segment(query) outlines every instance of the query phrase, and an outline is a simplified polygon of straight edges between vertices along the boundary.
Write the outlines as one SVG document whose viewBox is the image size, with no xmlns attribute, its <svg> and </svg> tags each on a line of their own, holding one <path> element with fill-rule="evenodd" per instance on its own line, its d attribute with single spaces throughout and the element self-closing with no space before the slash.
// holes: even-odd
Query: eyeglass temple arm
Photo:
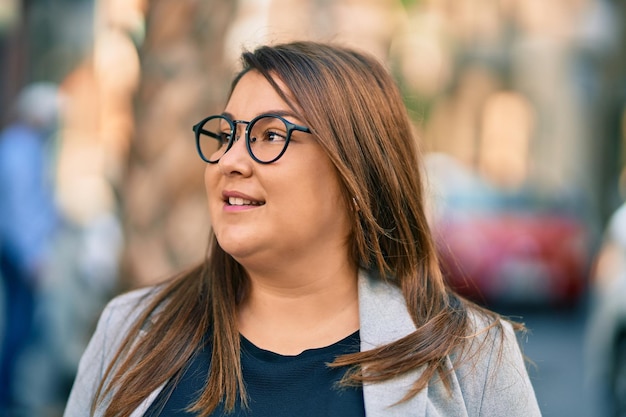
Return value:
<svg viewBox="0 0 626 417">
<path fill-rule="evenodd" d="M 216 139 L 220 139 L 220 137 L 219 135 L 215 133 L 198 127 L 199 128 L 196 128 L 198 132 L 209 136 Z"/>
</svg>

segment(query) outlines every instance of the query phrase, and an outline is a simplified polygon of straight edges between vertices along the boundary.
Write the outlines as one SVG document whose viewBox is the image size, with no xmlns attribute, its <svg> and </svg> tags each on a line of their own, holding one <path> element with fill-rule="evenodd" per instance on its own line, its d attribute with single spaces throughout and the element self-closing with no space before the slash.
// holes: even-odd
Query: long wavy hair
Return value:
<svg viewBox="0 0 626 417">
<path fill-rule="evenodd" d="M 353 227 L 350 239 L 352 262 L 400 289 L 417 330 L 404 338 L 381 347 L 340 357 L 330 366 L 349 366 L 343 382 L 349 384 L 384 381 L 420 367 L 426 369 L 406 394 L 405 400 L 417 394 L 438 374 L 446 384 L 445 358 L 469 344 L 471 329 L 469 310 L 480 310 L 498 323 L 496 316 L 456 296 L 444 283 L 425 211 L 425 195 L 418 147 L 402 97 L 391 75 L 382 64 L 369 55 L 338 45 L 310 42 L 293 42 L 260 48 L 242 54 L 243 69 L 233 81 L 233 88 L 246 72 L 255 71 L 262 74 L 297 115 L 312 131 L 334 165 L 347 205 L 357 204 L 359 210 L 348 210 Z M 153 391 L 172 378 L 176 378 L 194 353 L 210 340 L 212 362 L 205 388 L 191 409 L 206 417 L 220 404 L 231 411 L 238 401 L 246 405 L 246 392 L 240 364 L 240 338 L 236 319 L 238 305 L 245 293 L 248 279 L 245 269 L 223 250 L 213 234 L 206 261 L 157 288 L 141 316 L 127 335 L 100 384 L 94 404 L 107 403 L 105 416 L 127 416 Z M 275 80 L 280 80 L 288 91 L 281 90 Z M 142 329 L 148 329 L 142 337 L 138 337 Z"/>
</svg>

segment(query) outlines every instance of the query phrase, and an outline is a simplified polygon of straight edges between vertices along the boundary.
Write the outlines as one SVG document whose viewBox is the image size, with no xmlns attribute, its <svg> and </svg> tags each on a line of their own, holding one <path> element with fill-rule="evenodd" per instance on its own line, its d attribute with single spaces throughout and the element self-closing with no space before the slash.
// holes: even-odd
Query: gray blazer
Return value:
<svg viewBox="0 0 626 417">
<path fill-rule="evenodd" d="M 495 330 L 481 333 L 465 353 L 469 359 L 451 373 L 451 392 L 447 391 L 442 382 L 436 377 L 429 383 L 428 387 L 408 401 L 394 405 L 403 397 L 409 387 L 423 373 L 421 368 L 385 382 L 364 385 L 364 401 L 367 416 L 428 417 L 443 416 L 466 417 L 483 416 L 532 417 L 541 415 L 515 335 L 510 325 L 505 323 L 504 338 Z M 81 359 L 77 375 L 63 417 L 88 417 L 94 393 L 103 373 L 133 320 L 139 313 L 138 302 L 149 290 L 141 289 L 116 297 L 104 309 L 95 332 Z M 373 278 L 362 270 L 359 279 L 360 333 L 362 351 L 394 341 L 414 331 L 415 326 L 407 311 L 401 292 L 395 287 Z M 141 417 L 158 394 L 162 387 L 151 394 L 130 417 Z M 474 322 L 478 332 L 485 325 L 475 316 Z M 104 410 L 100 408 L 96 410 L 96 416 L 101 416 Z M 448 358 L 446 365 L 452 368 L 452 359 Z"/>
</svg>

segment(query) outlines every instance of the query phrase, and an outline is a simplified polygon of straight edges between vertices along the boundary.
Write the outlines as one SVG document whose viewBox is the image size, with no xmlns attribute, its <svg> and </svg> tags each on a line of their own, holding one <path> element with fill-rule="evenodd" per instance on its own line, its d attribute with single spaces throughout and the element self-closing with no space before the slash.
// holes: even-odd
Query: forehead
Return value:
<svg viewBox="0 0 626 417">
<path fill-rule="evenodd" d="M 233 90 L 224 111 L 238 118 L 248 120 L 262 113 L 270 111 L 289 110 L 289 106 L 280 96 L 265 77 L 256 71 L 252 70 L 245 74 L 239 81 Z M 274 80 L 282 91 L 287 91 L 285 84 L 275 77 Z"/>
</svg>

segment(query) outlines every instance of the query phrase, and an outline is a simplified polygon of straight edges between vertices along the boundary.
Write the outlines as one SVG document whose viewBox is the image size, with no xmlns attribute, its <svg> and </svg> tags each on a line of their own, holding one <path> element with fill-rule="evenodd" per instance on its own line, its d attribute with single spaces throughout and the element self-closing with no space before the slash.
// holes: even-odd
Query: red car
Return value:
<svg viewBox="0 0 626 417">
<path fill-rule="evenodd" d="M 587 227 L 575 217 L 556 213 L 531 213 L 522 209 L 514 210 L 508 209 L 499 211 L 450 214 L 438 220 L 434 225 L 438 248 L 446 278 L 451 285 L 464 295 L 485 304 L 508 302 L 551 304 L 575 304 L 581 297 L 586 289 L 590 257 L 590 238 Z"/>
<path fill-rule="evenodd" d="M 477 174 L 448 156 L 432 154 L 425 160 L 431 191 L 431 225 L 435 235 L 444 273 L 449 283 L 462 294 L 483 304 L 506 303 L 556 304 L 575 305 L 586 291 L 594 243 L 597 239 L 593 231 L 582 195 L 571 192 L 548 192 L 537 187 L 527 187 L 517 190 L 508 190 L 494 186 Z"/>
</svg>

